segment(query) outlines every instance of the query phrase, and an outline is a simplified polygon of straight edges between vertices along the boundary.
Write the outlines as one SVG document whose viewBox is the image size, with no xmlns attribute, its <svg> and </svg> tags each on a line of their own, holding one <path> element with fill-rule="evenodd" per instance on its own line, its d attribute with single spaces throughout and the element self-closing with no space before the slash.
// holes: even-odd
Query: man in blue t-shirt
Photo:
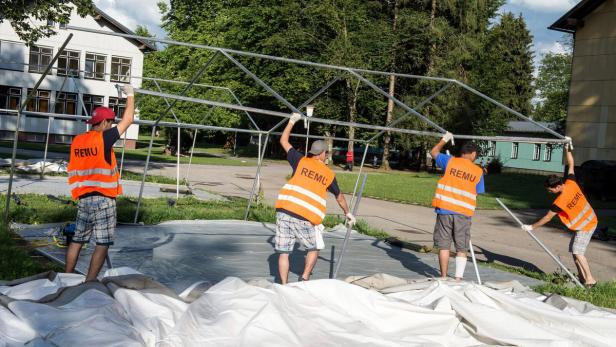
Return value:
<svg viewBox="0 0 616 347">
<path fill-rule="evenodd" d="M 437 217 L 434 232 L 434 246 L 439 249 L 439 262 L 441 273 L 441 278 L 447 277 L 451 243 L 453 241 L 456 251 L 455 265 L 456 263 L 455 276 L 456 280 L 462 279 L 467 260 L 466 252 L 469 248 L 470 240 L 471 216 L 472 212 L 468 215 L 443 208 L 436 207 L 435 210 Z M 440 153 L 440 152 L 447 142 L 453 139 L 453 135 L 448 132 L 443 137 L 440 142 L 433 147 L 430 153 L 437 166 L 442 169 L 444 173 L 451 169 L 460 169 L 448 167 L 453 157 L 451 155 Z M 460 151 L 460 158 L 466 159 L 471 162 L 467 164 L 461 163 L 466 167 L 471 167 L 477 156 L 477 146 L 472 142 L 467 142 L 462 147 Z M 480 194 L 485 192 L 483 174 L 475 185 L 475 191 L 473 195 Z M 468 205 L 463 202 L 458 202 L 450 197 L 440 197 L 453 203 L 457 204 Z M 473 192 L 461 192 L 465 196 Z M 446 191 L 442 193 L 444 195 L 450 188 Z M 474 208 L 475 206 L 466 206 Z"/>
</svg>

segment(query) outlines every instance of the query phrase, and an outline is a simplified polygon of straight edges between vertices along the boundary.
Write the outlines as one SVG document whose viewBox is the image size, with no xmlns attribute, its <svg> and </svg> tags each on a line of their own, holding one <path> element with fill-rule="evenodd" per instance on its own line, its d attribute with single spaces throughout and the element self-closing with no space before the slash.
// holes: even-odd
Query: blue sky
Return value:
<svg viewBox="0 0 616 347">
<path fill-rule="evenodd" d="M 508 0 L 506 4 L 501 8 L 500 12 L 511 12 L 515 14 L 522 14 L 533 36 L 536 62 L 540 59 L 542 55 L 548 52 L 564 52 L 564 47 L 558 42 L 563 40 L 564 35 L 570 35 L 547 29 L 554 22 L 580 1 L 578 0 Z"/>
<path fill-rule="evenodd" d="M 580 0 L 507 0 L 506 4 L 501 8 L 501 12 L 507 11 L 522 15 L 525 19 L 534 38 L 535 58 L 537 63 L 545 52 L 562 52 L 564 47 L 559 43 L 563 38 L 563 34 L 546 28 L 576 4 Z M 160 15 L 156 3 L 160 0 L 93 0 L 97 6 L 133 30 L 138 24 L 145 25 L 156 37 L 164 37 L 165 33 L 160 27 Z M 168 3 L 168 0 L 163 0 Z"/>
</svg>

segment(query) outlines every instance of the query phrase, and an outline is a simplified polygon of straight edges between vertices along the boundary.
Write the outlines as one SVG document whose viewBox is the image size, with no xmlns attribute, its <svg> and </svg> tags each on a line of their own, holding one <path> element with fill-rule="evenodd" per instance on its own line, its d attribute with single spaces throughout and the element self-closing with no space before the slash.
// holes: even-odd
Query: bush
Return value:
<svg viewBox="0 0 616 347">
<path fill-rule="evenodd" d="M 486 168 L 487 168 L 488 174 L 499 174 L 502 172 L 503 164 L 500 158 L 501 157 L 494 157 L 488 164 Z"/>
</svg>

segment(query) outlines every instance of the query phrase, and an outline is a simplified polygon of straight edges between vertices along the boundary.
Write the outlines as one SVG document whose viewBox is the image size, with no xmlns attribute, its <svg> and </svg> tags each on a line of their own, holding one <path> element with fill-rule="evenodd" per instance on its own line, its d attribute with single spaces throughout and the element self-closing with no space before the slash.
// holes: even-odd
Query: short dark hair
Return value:
<svg viewBox="0 0 616 347">
<path fill-rule="evenodd" d="M 478 152 L 478 147 L 474 142 L 470 141 L 469 141 L 465 143 L 464 143 L 461 148 L 460 150 L 460 154 L 469 154 L 474 152 Z"/>
<path fill-rule="evenodd" d="M 547 188 L 554 188 L 562 184 L 563 184 L 563 182 L 562 178 L 555 175 L 549 175 L 546 179 L 544 183 L 544 186 Z"/>
</svg>

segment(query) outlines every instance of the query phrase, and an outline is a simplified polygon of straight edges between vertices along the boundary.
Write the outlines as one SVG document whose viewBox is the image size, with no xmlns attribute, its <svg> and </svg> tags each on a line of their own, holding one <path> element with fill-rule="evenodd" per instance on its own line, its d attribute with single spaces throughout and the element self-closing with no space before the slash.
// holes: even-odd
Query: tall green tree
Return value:
<svg viewBox="0 0 616 347">
<path fill-rule="evenodd" d="M 535 119 L 545 121 L 563 121 L 566 119 L 571 77 L 572 61 L 572 55 L 569 51 L 564 53 L 547 53 L 542 59 L 540 64 L 537 78 L 535 84 L 540 100 L 536 105 L 533 114 Z"/>
<path fill-rule="evenodd" d="M 531 100 L 534 94 L 532 83 L 533 62 L 532 37 L 523 18 L 509 13 L 501 14 L 500 21 L 491 28 L 478 55 L 470 81 L 472 86 L 513 109 L 527 115 L 531 113 Z M 478 134 L 495 135 L 501 133 L 506 127 L 507 123 L 513 116 L 507 112 L 482 99 L 473 98 L 473 102 L 468 104 L 469 108 L 465 109 L 465 117 L 458 119 L 458 127 L 462 129 L 467 125 L 465 130 L 469 133 Z"/>
<path fill-rule="evenodd" d="M 53 27 L 45 25 L 36 25 L 31 21 L 34 19 L 46 22 L 49 21 L 59 23 L 68 24 L 73 7 L 75 6 L 79 15 L 83 17 L 94 12 L 94 6 L 92 0 L 0 0 L 0 23 L 7 19 L 19 37 L 27 43 L 31 44 L 44 37 L 53 36 L 56 32 Z"/>
</svg>

